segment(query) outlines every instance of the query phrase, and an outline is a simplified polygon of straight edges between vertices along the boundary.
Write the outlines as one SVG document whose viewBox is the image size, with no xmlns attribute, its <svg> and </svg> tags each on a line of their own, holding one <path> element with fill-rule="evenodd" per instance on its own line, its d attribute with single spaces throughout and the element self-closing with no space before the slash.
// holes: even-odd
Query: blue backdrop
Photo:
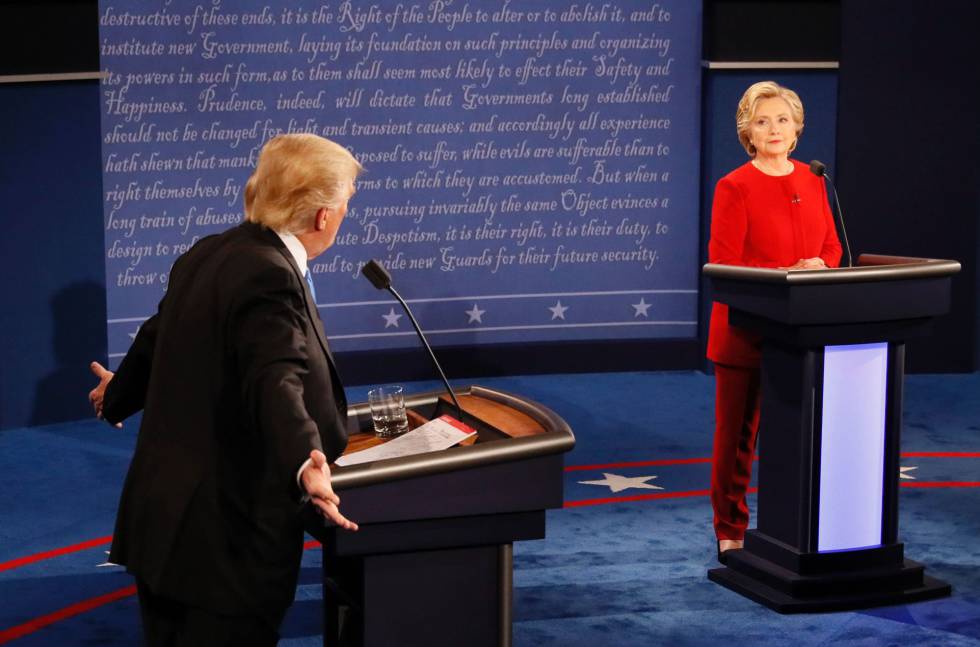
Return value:
<svg viewBox="0 0 980 647">
<path fill-rule="evenodd" d="M 0 375 L 0 429 L 89 416 L 85 394 L 92 384 L 86 366 L 89 360 L 104 357 L 106 350 L 105 300 L 106 265 L 101 190 L 100 138 L 97 126 L 107 87 L 92 81 L 43 85 L 15 84 L 0 86 L 5 98 L 0 108 L 9 125 L 0 185 L 8 226 L 3 241 L 3 292 L 9 303 L 0 315 L 0 335 L 5 340 Z M 717 178 L 746 159 L 734 135 L 734 108 L 741 91 L 752 81 L 771 76 L 799 91 L 807 107 L 807 126 L 798 157 L 834 160 L 837 72 L 715 72 L 704 72 L 703 167 L 704 222 L 707 226 L 712 190 Z M 348 289 L 363 290 L 361 296 L 347 300 L 380 301 L 382 296 L 357 280 L 344 279 Z M 157 294 L 146 295 L 146 307 L 110 313 L 109 317 L 144 317 L 155 305 Z M 137 322 L 109 325 L 110 329 L 124 328 L 114 352 L 124 352 Z M 378 178 L 386 165 L 369 160 L 367 179 Z M 337 275 L 318 274 L 318 287 L 322 293 Z M 651 352 L 644 360 L 655 366 L 663 360 L 664 352 Z M 392 304 L 382 303 L 373 313 L 385 328 L 379 314 L 387 314 Z M 333 323 L 340 308 L 324 308 L 322 315 Z M 441 344 L 453 337 L 466 344 L 465 334 L 435 336 Z M 106 191 L 113 190 L 122 177 L 107 175 Z M 395 269 L 396 279 L 410 280 L 411 274 Z M 501 356 L 491 345 L 480 356 Z M 455 375 L 474 374 L 474 369 L 463 367 Z M 344 233 L 358 227 L 353 220 L 345 225 Z M 519 287 L 497 281 L 497 285 L 515 291 Z M 695 275 L 698 262 L 695 250 L 691 264 Z M 553 307 L 559 297 L 549 302 L 542 296 L 545 307 Z M 407 297 L 419 296 L 401 284 Z M 549 324 L 552 311 L 543 311 Z M 682 365 L 694 368 L 696 359 Z M 563 306 L 574 305 L 561 296 Z M 461 303 L 469 311 L 474 303 Z M 563 370 L 576 370 L 565 362 Z"/>
<path fill-rule="evenodd" d="M 293 3 L 273 9 L 259 2 L 202 5 L 184 0 L 167 3 L 100 3 L 102 66 L 110 74 L 103 86 L 102 108 L 109 352 L 117 361 L 165 290 L 169 265 L 198 238 L 242 221 L 241 191 L 263 142 L 279 132 L 312 131 L 346 144 L 368 167 L 336 245 L 311 264 L 326 329 L 338 351 L 415 346 L 414 335 L 394 304 L 357 276 L 362 263 L 374 256 L 387 265 L 436 345 L 591 339 L 697 337 L 700 59 L 700 2 L 555 4 L 543 2 L 427 3 L 388 5 Z"/>
</svg>

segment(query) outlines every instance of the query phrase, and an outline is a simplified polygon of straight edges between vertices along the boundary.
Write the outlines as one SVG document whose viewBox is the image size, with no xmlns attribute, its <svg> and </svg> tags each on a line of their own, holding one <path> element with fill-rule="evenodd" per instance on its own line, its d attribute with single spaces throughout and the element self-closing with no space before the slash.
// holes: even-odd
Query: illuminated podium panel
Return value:
<svg viewBox="0 0 980 647">
<path fill-rule="evenodd" d="M 333 486 L 341 498 L 342 513 L 359 524 L 359 532 L 345 532 L 311 515 L 306 529 L 323 544 L 324 610 L 324 644 L 377 646 L 510 645 L 511 639 L 513 541 L 545 538 L 545 510 L 563 506 L 563 454 L 573 448 L 575 439 L 568 425 L 548 408 L 512 394 L 474 386 L 456 391 L 467 424 L 479 431 L 475 442 L 441 451 L 332 469 Z M 406 397 L 411 427 L 444 414 L 457 416 L 454 406 L 438 392 Z M 373 436 L 369 406 L 361 403 L 350 408 L 351 433 L 348 453 L 383 442 Z"/>
<path fill-rule="evenodd" d="M 761 334 L 762 346 L 757 528 L 747 532 L 744 549 L 727 553 L 727 567 L 709 570 L 708 578 L 782 613 L 852 609 L 915 601 L 950 595 L 950 585 L 925 575 L 923 565 L 906 558 L 898 536 L 899 454 L 906 340 L 931 334 L 932 320 L 950 310 L 952 277 L 961 267 L 953 261 L 862 254 L 855 268 L 793 271 L 706 264 L 702 272 L 710 279 L 714 300 L 728 304 L 730 324 Z"/>
</svg>

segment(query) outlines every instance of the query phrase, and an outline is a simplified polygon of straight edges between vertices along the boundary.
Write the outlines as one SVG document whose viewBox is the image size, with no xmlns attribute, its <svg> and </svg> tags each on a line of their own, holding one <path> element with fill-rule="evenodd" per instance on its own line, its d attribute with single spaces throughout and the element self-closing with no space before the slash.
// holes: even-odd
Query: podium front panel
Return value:
<svg viewBox="0 0 980 647">
<path fill-rule="evenodd" d="M 819 502 L 817 551 L 858 549 L 881 545 L 882 533 L 888 343 L 826 346 L 824 350 L 820 444 Z"/>
</svg>

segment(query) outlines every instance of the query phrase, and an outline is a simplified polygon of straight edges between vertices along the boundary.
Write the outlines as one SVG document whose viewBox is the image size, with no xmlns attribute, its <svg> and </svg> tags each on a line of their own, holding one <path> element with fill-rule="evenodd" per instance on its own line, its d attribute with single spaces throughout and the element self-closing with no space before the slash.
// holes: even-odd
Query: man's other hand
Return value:
<svg viewBox="0 0 980 647">
<path fill-rule="evenodd" d="M 90 369 L 95 376 L 99 379 L 99 383 L 89 394 L 89 400 L 93 407 L 97 418 L 103 419 L 103 400 L 106 387 L 113 377 L 114 373 L 108 370 L 99 363 L 94 361 L 90 365 Z M 118 429 L 122 427 L 122 423 L 118 423 L 115 425 Z"/>
<path fill-rule="evenodd" d="M 311 462 L 303 472 L 301 478 L 304 489 L 319 512 L 340 527 L 352 531 L 358 530 L 357 524 L 345 518 L 339 511 L 340 497 L 333 491 L 330 480 L 330 472 L 325 455 L 320 450 L 313 450 L 310 455 Z"/>
</svg>

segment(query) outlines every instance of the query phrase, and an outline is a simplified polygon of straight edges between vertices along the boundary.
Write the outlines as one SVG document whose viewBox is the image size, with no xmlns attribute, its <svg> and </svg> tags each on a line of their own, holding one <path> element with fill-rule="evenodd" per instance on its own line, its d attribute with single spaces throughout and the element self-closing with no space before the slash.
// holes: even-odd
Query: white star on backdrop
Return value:
<svg viewBox="0 0 980 647">
<path fill-rule="evenodd" d="M 547 307 L 552 313 L 552 320 L 558 319 L 565 320 L 565 312 L 570 308 L 567 306 L 563 306 L 559 299 L 554 307 Z"/>
<path fill-rule="evenodd" d="M 469 317 L 468 323 L 482 323 L 482 315 L 487 311 L 479 309 L 478 304 L 473 304 L 472 309 L 464 311 Z"/>
<path fill-rule="evenodd" d="M 142 326 L 138 326 L 134 332 L 127 334 L 132 338 L 130 339 L 135 339 L 141 327 Z"/>
<path fill-rule="evenodd" d="M 635 310 L 634 318 L 641 316 L 648 317 L 648 310 L 652 305 L 645 302 L 644 298 L 641 297 L 640 303 L 634 304 L 630 304 Z"/>
<path fill-rule="evenodd" d="M 398 328 L 399 324 L 399 320 L 403 315 L 395 313 L 393 306 L 388 313 L 381 315 L 385 321 L 385 328 L 394 327 Z"/>
<path fill-rule="evenodd" d="M 605 486 L 609 487 L 613 493 L 617 493 L 627 489 L 635 488 L 638 489 L 646 489 L 663 490 L 664 488 L 647 483 L 647 481 L 658 478 L 655 476 L 649 476 L 627 477 L 619 475 L 607 473 L 603 473 L 604 479 L 600 480 L 584 481 L 578 483 L 583 484 Z"/>
<path fill-rule="evenodd" d="M 906 473 L 907 472 L 917 469 L 917 466 L 910 466 L 906 467 L 900 467 L 900 473 L 899 475 L 900 479 L 912 480 L 916 480 L 915 477 Z"/>
</svg>

